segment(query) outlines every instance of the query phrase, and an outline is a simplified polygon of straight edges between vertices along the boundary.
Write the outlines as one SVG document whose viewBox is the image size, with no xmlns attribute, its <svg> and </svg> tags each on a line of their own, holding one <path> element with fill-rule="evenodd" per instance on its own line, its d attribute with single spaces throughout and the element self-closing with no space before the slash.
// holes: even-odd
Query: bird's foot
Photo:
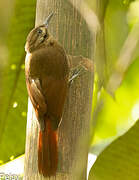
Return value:
<svg viewBox="0 0 139 180">
<path fill-rule="evenodd" d="M 71 86 L 71 85 L 76 78 L 82 74 L 84 74 L 84 70 L 85 70 L 82 65 L 80 65 L 75 68 L 71 70 L 69 81 L 69 86 Z"/>
</svg>

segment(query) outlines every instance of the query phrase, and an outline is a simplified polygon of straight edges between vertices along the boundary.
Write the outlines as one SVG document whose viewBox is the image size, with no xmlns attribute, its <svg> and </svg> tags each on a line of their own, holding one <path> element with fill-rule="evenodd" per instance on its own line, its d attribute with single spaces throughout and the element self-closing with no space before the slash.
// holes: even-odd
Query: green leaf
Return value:
<svg viewBox="0 0 139 180">
<path fill-rule="evenodd" d="M 122 179 L 129 180 L 138 180 L 139 178 L 139 151 L 139 125 L 139 121 L 137 121 L 137 123 L 122 136 L 117 139 L 102 152 L 98 157 L 90 172 L 89 176 L 89 180 L 124 180 Z"/>
<path fill-rule="evenodd" d="M 24 69 L 24 59 L 25 57 L 24 46 L 27 34 L 32 29 L 34 25 L 35 12 L 36 0 L 23 0 L 25 1 L 16 0 L 12 17 L 11 16 L 11 21 L 6 43 L 8 51 L 9 56 L 5 66 L 3 67 L 2 72 L 3 81 L 2 92 L 1 91 L 2 97 L 2 105 L 0 109 L 0 148 L 0 160 L 4 162 L 8 161 L 12 155 L 16 157 L 24 152 L 25 142 L 26 115 L 27 113 L 27 94 L 25 82 Z"/>
</svg>

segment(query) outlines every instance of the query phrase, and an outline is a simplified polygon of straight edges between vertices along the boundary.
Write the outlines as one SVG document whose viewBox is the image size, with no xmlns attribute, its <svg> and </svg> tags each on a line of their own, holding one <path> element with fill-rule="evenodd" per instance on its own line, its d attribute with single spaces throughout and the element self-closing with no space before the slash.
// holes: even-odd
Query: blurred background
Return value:
<svg viewBox="0 0 139 180">
<path fill-rule="evenodd" d="M 126 132 L 139 119 L 139 72 L 138 74 L 139 65 L 139 0 L 103 0 L 101 8 L 98 4 L 99 1 L 85 0 L 84 2 L 92 12 L 97 15 L 101 29 L 97 32 L 99 43 L 96 39 L 95 69 L 95 78 L 93 100 L 93 106 L 92 111 L 93 115 L 93 119 L 90 125 L 93 130 L 91 137 L 91 145 L 90 152 L 97 155 L 109 144 L 116 138 Z M 27 108 L 27 94 L 24 73 L 24 56 L 25 58 L 24 46 L 27 34 L 34 26 L 35 18 L 36 0 L 26 0 L 22 1 L 18 0 L 6 0 L 0 2 L 0 17 L 1 21 L 0 30 L 0 166 L 25 153 L 25 138 L 26 130 Z M 95 121 L 95 129 L 93 125 Z"/>
<path fill-rule="evenodd" d="M 28 99 L 26 88 L 24 72 L 24 63 L 25 55 L 24 46 L 28 32 L 34 27 L 35 17 L 36 1 L 32 0 L 28 1 L 28 0 L 23 1 L 15 0 L 6 0 L 0 2 L 0 17 L 1 21 L 0 30 L 0 108 L 0 164 L 3 164 L 21 155 L 25 152 L 25 138 L 26 130 L 27 108 L 27 97 Z"/>
</svg>

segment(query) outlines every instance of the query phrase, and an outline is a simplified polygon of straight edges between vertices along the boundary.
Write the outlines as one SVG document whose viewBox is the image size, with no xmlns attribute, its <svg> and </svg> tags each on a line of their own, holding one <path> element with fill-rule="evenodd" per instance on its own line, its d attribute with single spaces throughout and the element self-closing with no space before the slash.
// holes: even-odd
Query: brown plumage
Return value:
<svg viewBox="0 0 139 180">
<path fill-rule="evenodd" d="M 48 23 L 52 15 L 52 13 L 43 25 L 35 28 L 29 33 L 25 47 L 27 53 L 25 63 L 25 69 L 26 81 L 28 93 L 32 103 L 35 110 L 36 116 L 40 126 L 39 138 L 38 149 L 38 168 L 39 172 L 45 176 L 50 176 L 55 175 L 57 169 L 58 161 L 58 156 L 57 137 L 58 139 L 57 130 L 61 120 L 63 109 L 68 87 L 69 69 L 68 61 L 67 57 L 63 48 L 48 32 Z"/>
</svg>

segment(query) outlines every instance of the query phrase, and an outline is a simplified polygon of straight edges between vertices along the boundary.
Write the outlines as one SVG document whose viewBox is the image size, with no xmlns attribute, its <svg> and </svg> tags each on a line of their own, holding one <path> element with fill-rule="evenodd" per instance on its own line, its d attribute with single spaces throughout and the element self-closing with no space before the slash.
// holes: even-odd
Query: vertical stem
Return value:
<svg viewBox="0 0 139 180">
<path fill-rule="evenodd" d="M 89 142 L 89 129 L 91 114 L 92 91 L 93 83 L 93 77 L 89 73 L 85 73 L 78 77 L 71 86 L 70 86 L 65 105 L 61 124 L 58 131 L 59 137 L 58 143 L 59 157 L 59 163 L 57 172 L 56 177 L 52 177 L 48 178 L 48 179 L 53 180 L 86 180 L 86 175 L 88 154 Z M 52 11 L 56 14 L 55 15 L 52 20 L 49 30 L 54 37 L 65 47 L 67 53 L 78 55 L 83 55 L 87 57 L 91 56 L 91 37 L 85 22 L 81 16 L 72 5 L 68 1 L 62 0 L 38 0 L 37 3 L 36 21 L 36 25 L 42 24 L 46 16 Z M 29 101 L 27 131 L 26 144 L 25 167 L 24 178 L 25 180 L 32 179 L 37 179 L 38 180 L 43 179 L 47 179 L 38 173 L 37 160 L 37 151 L 38 129 L 36 120 L 35 115 L 30 102 Z M 76 4 L 76 0 L 74 1 Z"/>
</svg>

